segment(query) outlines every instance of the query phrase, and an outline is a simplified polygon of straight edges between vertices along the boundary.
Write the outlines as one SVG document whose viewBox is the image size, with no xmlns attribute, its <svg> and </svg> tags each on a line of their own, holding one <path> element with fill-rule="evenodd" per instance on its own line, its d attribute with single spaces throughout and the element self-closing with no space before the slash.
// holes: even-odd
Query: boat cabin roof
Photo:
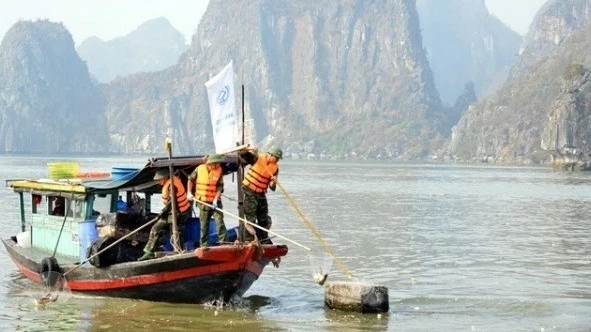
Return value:
<svg viewBox="0 0 591 332">
<path fill-rule="evenodd" d="M 76 196 L 85 196 L 92 194 L 110 193 L 121 190 L 145 192 L 159 192 L 157 182 L 153 180 L 156 171 L 160 169 L 167 169 L 172 166 L 176 175 L 185 180 L 197 166 L 206 162 L 206 155 L 199 156 L 187 156 L 168 158 L 166 157 L 149 159 L 146 165 L 131 177 L 126 177 L 120 180 L 115 180 L 111 178 L 100 179 L 83 179 L 79 178 L 58 180 L 50 179 L 33 179 L 7 180 L 7 186 L 18 192 L 30 192 L 45 195 L 62 195 L 66 193 Z M 239 161 L 238 156 L 230 156 L 226 155 L 223 159 L 222 166 L 224 175 L 238 171 Z"/>
</svg>

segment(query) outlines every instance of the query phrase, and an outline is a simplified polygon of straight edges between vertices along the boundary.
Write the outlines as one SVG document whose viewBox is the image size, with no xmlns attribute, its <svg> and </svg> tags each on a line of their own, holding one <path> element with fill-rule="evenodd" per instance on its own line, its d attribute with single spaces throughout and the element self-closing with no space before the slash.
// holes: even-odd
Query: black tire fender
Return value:
<svg viewBox="0 0 591 332">
<path fill-rule="evenodd" d="M 39 271 L 39 274 L 42 280 L 49 286 L 53 287 L 57 282 L 61 272 L 59 265 L 55 257 L 46 257 L 41 260 Z M 55 273 L 49 273 L 53 271 Z"/>
</svg>

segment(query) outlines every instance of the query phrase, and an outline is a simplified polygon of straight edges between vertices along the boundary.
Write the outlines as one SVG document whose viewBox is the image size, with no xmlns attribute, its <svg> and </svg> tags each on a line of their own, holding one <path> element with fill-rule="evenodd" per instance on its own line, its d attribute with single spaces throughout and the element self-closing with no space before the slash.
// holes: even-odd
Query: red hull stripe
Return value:
<svg viewBox="0 0 591 332">
<path fill-rule="evenodd" d="M 96 290 L 103 290 L 125 288 L 157 284 L 195 277 L 205 276 L 214 274 L 230 272 L 239 272 L 244 271 L 244 262 L 232 262 L 230 263 L 222 263 L 210 266 L 197 267 L 176 271 L 150 274 L 128 277 L 113 279 L 91 280 L 68 280 L 68 285 L 71 290 L 83 291 Z"/>
<path fill-rule="evenodd" d="M 14 259 L 13 258 L 13 262 L 17 265 L 17 267 L 25 276 L 33 281 L 38 283 L 42 283 L 41 277 L 40 274 L 29 269 L 22 265 Z"/>
<path fill-rule="evenodd" d="M 78 291 L 93 291 L 126 288 L 151 285 L 191 278 L 223 273 L 239 273 L 247 271 L 254 273 L 257 277 L 262 273 L 263 267 L 253 260 L 256 252 L 254 247 L 248 247 L 241 252 L 234 250 L 229 254 L 227 250 L 222 250 L 218 253 L 215 249 L 210 252 L 203 253 L 196 251 L 195 256 L 203 258 L 210 258 L 207 260 L 219 260 L 223 261 L 216 264 L 205 266 L 194 267 L 181 270 L 149 274 L 111 279 L 83 280 L 67 280 L 68 285 L 71 290 Z M 28 278 L 35 282 L 42 283 L 40 274 L 27 268 L 14 259 L 12 259 L 22 273 Z M 274 246 L 265 248 L 264 256 L 276 257 L 285 255 L 287 252 L 287 248 L 278 248 Z M 228 260 L 231 256 L 232 260 Z"/>
<path fill-rule="evenodd" d="M 181 270 L 127 277 L 113 279 L 91 280 L 68 280 L 68 285 L 71 290 L 83 291 L 116 289 L 151 285 L 191 278 L 223 273 L 237 273 L 244 272 L 246 267 L 254 258 L 255 251 L 253 247 L 247 247 L 240 251 L 232 250 L 218 250 L 228 255 L 228 251 L 234 255 L 233 260 L 205 266 L 194 267 Z M 212 249 L 212 252 L 218 251 Z"/>
</svg>

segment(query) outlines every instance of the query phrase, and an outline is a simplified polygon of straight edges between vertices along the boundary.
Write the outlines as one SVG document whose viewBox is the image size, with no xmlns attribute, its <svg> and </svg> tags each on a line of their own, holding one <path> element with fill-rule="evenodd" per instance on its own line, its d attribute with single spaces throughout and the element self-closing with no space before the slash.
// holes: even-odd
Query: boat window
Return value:
<svg viewBox="0 0 591 332">
<path fill-rule="evenodd" d="M 132 211 L 139 215 L 145 215 L 146 209 L 146 194 L 142 193 L 133 192 L 128 195 L 130 199 L 129 202 L 127 209 L 128 211 Z"/>
<path fill-rule="evenodd" d="M 108 194 L 110 195 L 96 195 L 94 200 L 93 207 L 93 214 L 99 214 L 110 213 L 111 201 L 111 197 L 112 195 Z"/>
<path fill-rule="evenodd" d="M 48 197 L 48 215 L 59 216 L 64 216 L 65 212 L 65 210 L 66 202 L 64 197 Z"/>
<path fill-rule="evenodd" d="M 45 212 L 43 211 L 47 211 L 47 200 L 43 198 L 43 196 L 35 194 L 32 194 L 31 197 L 32 199 L 31 203 L 32 213 L 36 214 L 43 213 Z"/>
<path fill-rule="evenodd" d="M 80 220 L 84 219 L 85 215 L 84 214 L 84 205 L 85 205 L 84 201 L 77 200 L 73 200 L 70 205 L 70 209 L 68 212 L 68 217 L 72 217 L 76 220 Z"/>
</svg>

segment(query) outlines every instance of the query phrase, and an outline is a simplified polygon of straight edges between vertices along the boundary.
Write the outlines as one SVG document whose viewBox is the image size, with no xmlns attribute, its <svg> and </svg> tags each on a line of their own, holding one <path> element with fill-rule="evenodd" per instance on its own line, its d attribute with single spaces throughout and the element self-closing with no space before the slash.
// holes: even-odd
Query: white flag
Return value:
<svg viewBox="0 0 591 332">
<path fill-rule="evenodd" d="M 222 71 L 205 83 L 207 91 L 211 117 L 215 149 L 217 153 L 224 151 L 235 147 L 238 140 L 238 117 L 235 104 L 235 93 L 233 81 L 233 64 L 232 60 Z"/>
</svg>

